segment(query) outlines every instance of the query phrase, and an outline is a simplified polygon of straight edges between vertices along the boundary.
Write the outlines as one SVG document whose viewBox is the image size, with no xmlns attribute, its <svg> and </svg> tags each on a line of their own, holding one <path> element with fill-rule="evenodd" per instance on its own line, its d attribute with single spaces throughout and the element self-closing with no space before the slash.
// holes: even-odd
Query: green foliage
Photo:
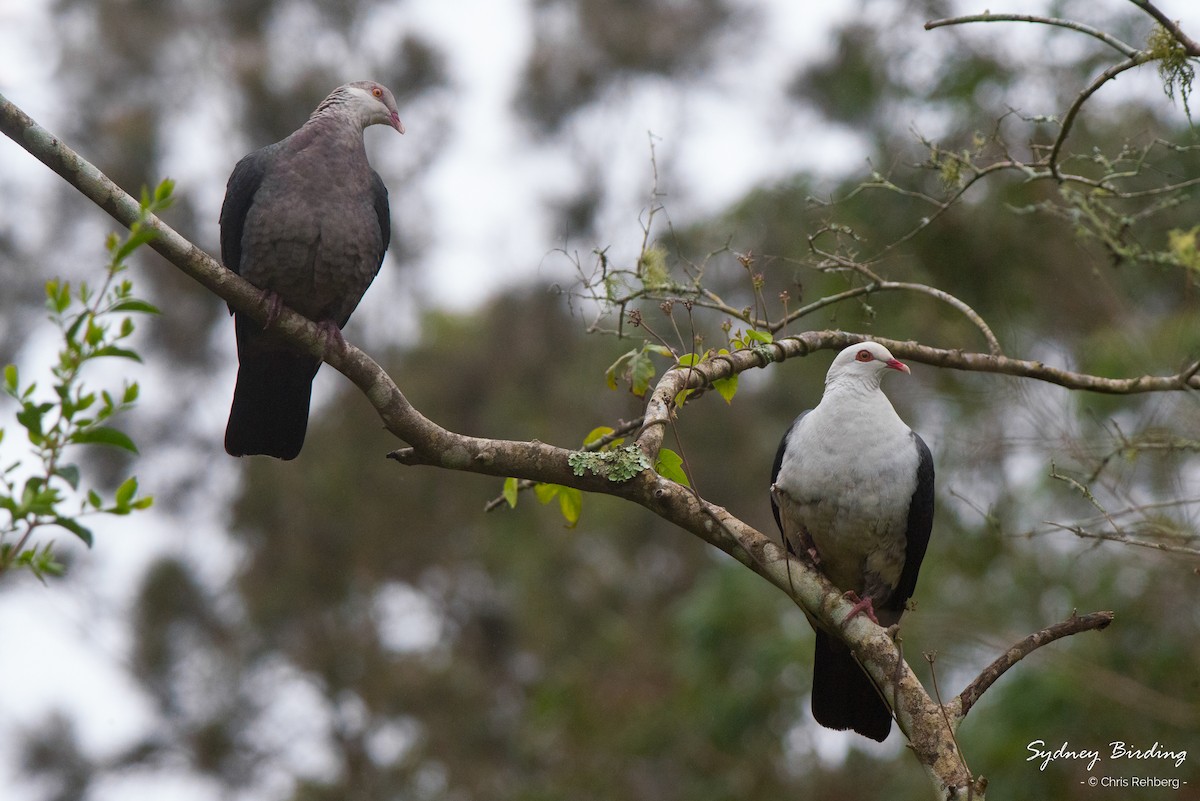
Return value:
<svg viewBox="0 0 1200 801">
<path fill-rule="evenodd" d="M 631 392 L 638 397 L 644 397 L 656 375 L 656 370 L 650 355 L 656 355 L 669 357 L 674 356 L 667 347 L 646 342 L 639 348 L 635 348 L 621 355 L 605 372 L 606 383 L 610 389 L 617 389 L 620 382 L 628 383 Z"/>
<path fill-rule="evenodd" d="M 534 492 L 540 503 L 544 505 L 557 498 L 559 502 L 559 507 L 567 528 L 573 528 L 579 523 L 582 507 L 582 492 L 577 489 L 556 484 L 538 483 L 534 485 Z"/>
<path fill-rule="evenodd" d="M 655 466 L 655 471 L 665 478 L 685 486 L 691 486 L 685 470 L 682 457 L 673 450 L 666 448 L 661 448 Z"/>
<path fill-rule="evenodd" d="M 63 574 L 64 567 L 55 557 L 51 543 L 37 544 L 31 539 L 37 530 L 55 527 L 66 530 L 91 547 L 93 540 L 92 531 L 80 521 L 92 514 L 125 515 L 150 507 L 153 498 L 138 495 L 138 479 L 129 476 L 118 486 L 111 501 L 106 501 L 96 489 L 82 487 L 82 468 L 70 458 L 76 445 L 104 445 L 136 454 L 138 450 L 130 436 L 110 424 L 117 416 L 135 407 L 139 391 L 136 382 L 126 383 L 119 392 L 89 389 L 82 380 L 85 366 L 103 357 L 140 361 L 139 355 L 126 344 L 136 329 L 131 314 L 157 314 L 157 308 L 133 295 L 133 282 L 124 276 L 130 255 L 153 238 L 155 232 L 144 224 L 148 216 L 166 208 L 171 202 L 172 183 L 164 180 L 152 194 L 143 191 L 140 218 L 124 238 L 111 234 L 105 242 L 109 257 L 104 280 L 98 288 L 84 282 L 74 289 L 69 282 L 52 279 L 46 283 L 46 305 L 51 321 L 62 335 L 56 361 L 50 367 L 51 393 L 39 393 L 37 381 L 24 382 L 15 363 L 4 366 L 2 391 L 20 405 L 14 420 L 25 432 L 30 448 L 30 460 L 13 462 L 0 473 L 0 509 L 8 516 L 0 525 L 0 575 L 12 568 L 28 568 L 39 579 Z M 82 497 L 76 512 L 71 500 Z"/>
</svg>

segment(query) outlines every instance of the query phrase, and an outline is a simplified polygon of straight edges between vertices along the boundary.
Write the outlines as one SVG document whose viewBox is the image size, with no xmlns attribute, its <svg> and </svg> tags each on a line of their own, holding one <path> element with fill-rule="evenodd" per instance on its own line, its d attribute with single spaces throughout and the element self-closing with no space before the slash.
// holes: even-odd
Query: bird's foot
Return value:
<svg viewBox="0 0 1200 801">
<path fill-rule="evenodd" d="M 331 345 L 339 352 L 344 354 L 347 351 L 348 345 L 340 328 L 331 320 L 322 320 L 316 324 L 324 340 L 326 349 Z"/>
<path fill-rule="evenodd" d="M 260 291 L 259 303 L 265 305 L 267 310 L 267 318 L 263 328 L 265 329 L 271 326 L 277 319 L 284 305 L 280 296 L 273 291 L 268 289 L 264 289 Z"/>
<path fill-rule="evenodd" d="M 856 616 L 865 613 L 870 620 L 877 625 L 880 625 L 873 609 L 873 604 L 870 596 L 861 599 L 854 591 L 848 591 L 843 594 L 843 598 L 853 603 L 853 606 L 843 622 L 843 626 Z"/>
</svg>

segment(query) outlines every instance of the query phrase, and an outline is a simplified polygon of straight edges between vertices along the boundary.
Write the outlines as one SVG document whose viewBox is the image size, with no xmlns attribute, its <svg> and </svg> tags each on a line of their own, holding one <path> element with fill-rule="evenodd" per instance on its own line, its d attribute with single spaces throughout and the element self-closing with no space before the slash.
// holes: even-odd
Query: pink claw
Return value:
<svg viewBox="0 0 1200 801">
<path fill-rule="evenodd" d="M 844 625 L 857 615 L 865 613 L 871 621 L 877 625 L 881 625 L 878 620 L 873 609 L 873 604 L 870 596 L 860 599 L 858 595 L 853 591 L 847 591 L 842 595 L 846 600 L 850 601 L 854 604 L 851 610 L 843 622 Z"/>
<path fill-rule="evenodd" d="M 263 329 L 270 327 L 277 319 L 283 307 L 282 299 L 274 292 L 265 288 L 260 294 L 260 303 L 266 304 L 267 312 L 267 319 Z"/>
</svg>

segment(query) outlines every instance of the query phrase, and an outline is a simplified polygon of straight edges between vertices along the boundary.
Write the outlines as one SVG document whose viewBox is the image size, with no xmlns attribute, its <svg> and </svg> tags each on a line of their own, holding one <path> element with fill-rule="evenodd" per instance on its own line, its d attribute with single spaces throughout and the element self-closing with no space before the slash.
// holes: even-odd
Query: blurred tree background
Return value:
<svg viewBox="0 0 1200 801">
<path fill-rule="evenodd" d="M 141 418 L 138 443 L 191 466 L 166 470 L 155 493 L 169 511 L 228 506 L 223 581 L 181 552 L 154 558 L 136 580 L 125 665 L 156 720 L 139 738 L 98 749 L 81 740 L 71 707 L 21 731 L 14 752 L 31 799 L 123 799 L 136 777 L 174 777 L 196 799 L 924 799 L 928 782 L 895 735 L 883 746 L 817 728 L 807 711 L 812 637 L 801 612 L 743 567 L 638 509 L 587 496 L 577 529 L 524 495 L 515 510 L 481 511 L 501 487 L 483 478 L 392 466 L 370 408 L 342 381 L 314 414 L 304 455 L 294 463 L 244 460 L 223 498 L 204 497 L 203 464 L 219 457 L 220 440 L 191 420 L 213 417 L 212 374 L 233 371 L 217 338 L 233 338 L 223 305 L 171 269 L 139 271 L 165 313 L 144 345 L 147 362 L 168 364 L 174 405 Z M 1051 523 L 1112 531 L 1195 552 L 1200 491 L 1200 405 L 1193 393 L 1109 398 L 1003 377 L 919 368 L 888 388 L 900 413 L 932 445 L 940 481 L 934 537 L 903 636 L 908 659 L 929 686 L 931 653 L 943 697 L 954 694 L 1008 644 L 1077 610 L 1114 609 L 1115 626 L 1040 650 L 991 689 L 958 736 L 973 770 L 991 778 L 994 798 L 1094 798 L 1083 762 L 1027 763 L 1031 740 L 1106 750 L 1111 740 L 1190 752 L 1182 768 L 1161 760 L 1103 765 L 1108 776 L 1174 776 L 1190 783 L 1179 791 L 1122 791 L 1122 798 L 1200 798 L 1200 614 L 1195 556 L 1077 537 Z M 1057 129 L 1051 121 L 1113 58 L 1098 42 L 1036 27 L 988 25 L 925 33 L 922 23 L 956 11 L 948 1 L 865 2 L 788 81 L 784 115 L 811 115 L 865 146 L 872 166 L 831 188 L 825 175 L 783 172 L 715 216 L 679 218 L 651 232 L 669 259 L 704 264 L 708 282 L 734 305 L 754 302 L 736 253 L 753 253 L 771 308 L 785 290 L 793 307 L 852 285 L 844 274 L 815 271 L 807 239 L 832 218 L 855 231 L 865 255 L 901 238 L 931 209 L 909 192 L 853 189 L 870 176 L 934 195 L 955 177 L 919 166 L 931 157 L 920 136 L 955 154 L 1049 145 Z M 224 135 L 207 164 L 223 178 L 240 154 L 290 133 L 332 85 L 368 75 L 396 89 L 404 120 L 447 132 L 454 85 L 441 50 L 399 24 L 412 2 L 57 0 L 63 50 L 54 90 L 72 111 L 59 131 L 127 189 L 154 182 L 193 115 L 216 114 Z M 957 206 L 874 267 L 889 279 L 928 283 L 961 297 L 989 321 L 1010 353 L 1108 376 L 1171 373 L 1200 355 L 1196 268 L 1140 257 L 1195 237 L 1196 202 L 1186 191 L 1147 216 L 1129 202 L 1121 249 L 1099 239 L 1061 186 L 1009 176 L 976 185 Z M 401 187 L 437 166 L 437 135 L 408 142 L 410 162 L 376 162 L 392 190 L 397 235 L 378 292 L 390 296 L 347 334 L 387 365 L 411 401 L 453 431 L 575 444 L 593 427 L 640 415 L 636 397 L 602 388 L 604 371 L 631 343 L 586 333 L 587 306 L 528 274 L 470 313 L 424 308 L 412 272 L 451 271 L 423 229 L 420 202 Z M 538 0 L 531 9 L 527 60 L 511 101 L 531 139 L 581 153 L 574 187 L 545 200 L 566 254 L 609 246 L 605 161 L 586 141 L 616 100 L 639 86 L 698 87 L 736 75 L 737 47 L 752 47 L 762 21 L 751 1 Z M 682 414 L 678 433 L 698 490 L 765 532 L 773 530 L 766 490 L 772 453 L 792 417 L 817 401 L 828 359 L 820 354 L 748 376 L 731 406 L 708 396 Z M 1084 109 L 1069 144 L 1081 168 L 1148 148 L 1146 175 L 1183 181 L 1200 169 L 1189 119 L 1160 92 L 1124 92 L 1118 83 Z M 12 359 L 37 321 L 46 253 L 98 243 L 97 222 L 30 234 L 17 215 L 0 232 L 0 357 Z M 837 327 L 947 347 L 984 348 L 976 329 L 928 296 L 893 293 L 827 306 L 794 329 Z M 1055 2 L 1054 10 L 1141 45 L 1153 26 L 1131 3 Z M 191 204 L 183 181 L 169 222 L 212 252 L 217 227 Z M 53 221 L 98 217 L 65 186 L 40 211 Z M 696 318 L 712 345 L 722 318 Z M 643 311 L 653 328 L 670 328 L 651 304 Z M 1089 486 L 1094 502 L 1059 474 Z M 461 187 L 497 197 L 502 187 Z"/>
</svg>

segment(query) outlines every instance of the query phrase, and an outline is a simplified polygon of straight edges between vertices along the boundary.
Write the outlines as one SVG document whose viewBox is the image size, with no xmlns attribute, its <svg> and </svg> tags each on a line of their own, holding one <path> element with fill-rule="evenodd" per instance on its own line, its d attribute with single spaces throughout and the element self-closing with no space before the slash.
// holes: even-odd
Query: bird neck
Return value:
<svg viewBox="0 0 1200 801">
<path fill-rule="evenodd" d="M 877 394 L 881 396 L 880 380 L 882 376 L 877 374 L 866 377 L 859 375 L 844 375 L 833 377 L 827 377 L 824 393 L 825 397 L 832 394 L 850 396 L 868 396 Z"/>
<path fill-rule="evenodd" d="M 303 127 L 313 127 L 342 129 L 361 138 L 363 130 L 369 124 L 368 120 L 363 119 L 363 114 L 352 105 L 341 100 L 334 95 L 324 101 L 310 116 Z"/>
<path fill-rule="evenodd" d="M 855 409 L 850 417 L 861 419 L 865 415 L 880 421 L 894 419 L 900 419 L 886 395 L 881 391 L 878 380 L 863 380 L 859 378 L 841 378 L 828 382 L 820 403 L 815 411 L 820 411 L 822 417 L 828 414 L 840 417 L 847 408 Z"/>
<path fill-rule="evenodd" d="M 329 148 L 338 149 L 346 147 L 347 143 L 355 143 L 365 151 L 363 140 L 363 129 L 354 118 L 339 112 L 328 111 L 320 114 L 318 109 L 291 138 L 293 146 L 300 150 Z"/>
</svg>

